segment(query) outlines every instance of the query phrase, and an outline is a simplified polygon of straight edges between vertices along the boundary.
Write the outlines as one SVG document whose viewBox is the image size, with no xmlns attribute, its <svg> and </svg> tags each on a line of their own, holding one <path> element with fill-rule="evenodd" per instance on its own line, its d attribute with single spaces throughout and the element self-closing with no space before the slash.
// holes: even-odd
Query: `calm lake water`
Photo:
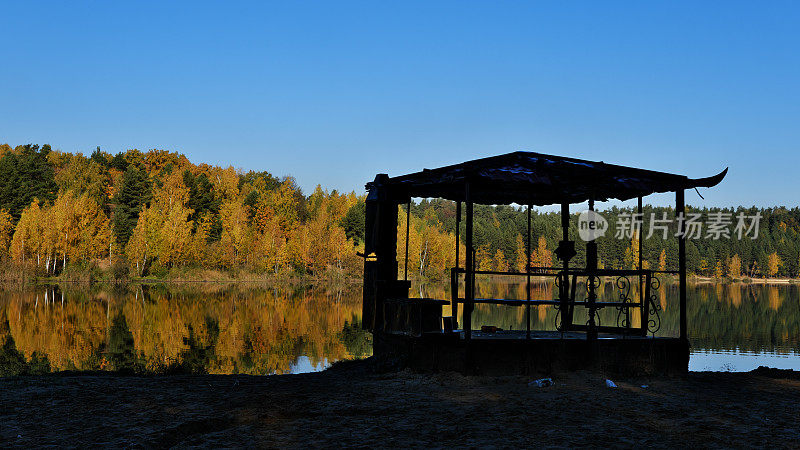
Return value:
<svg viewBox="0 0 800 450">
<path fill-rule="evenodd" d="M 268 288 L 256 285 L 203 283 L 182 285 L 138 285 L 119 290 L 99 288 L 87 289 L 65 286 L 42 286 L 0 292 L 0 343 L 7 343 L 3 351 L 9 353 L 9 342 L 25 359 L 48 364 L 51 370 L 122 370 L 151 373 L 231 373 L 264 374 L 298 373 L 322 370 L 337 360 L 367 357 L 372 354 L 371 335 L 361 330 L 361 289 L 357 286 L 348 288 L 320 286 Z M 800 370 L 800 292 L 797 285 L 726 285 L 702 284 L 690 286 L 688 312 L 692 350 L 689 370 L 746 371 L 761 365 Z M 473 321 L 476 327 L 494 325 L 504 329 L 525 329 L 526 319 L 524 307 L 477 305 Z M 661 310 L 658 336 L 678 336 L 677 284 L 664 282 L 656 295 Z M 478 282 L 478 297 L 525 298 L 525 285 L 484 280 Z M 552 307 L 532 308 L 531 321 L 533 329 L 553 329 L 557 315 Z M 413 296 L 449 298 L 448 287 L 438 284 L 414 285 Z M 558 290 L 550 283 L 542 281 L 533 283 L 533 298 L 555 298 Z M 599 288 L 600 299 L 617 301 L 620 291 L 610 280 Z M 617 310 L 603 310 L 599 317 L 602 324 L 613 325 L 617 321 Z M 586 318 L 576 313 L 576 324 Z M 10 359 L 0 353 L 0 364 Z M 637 296 L 635 285 L 630 295 Z"/>
</svg>

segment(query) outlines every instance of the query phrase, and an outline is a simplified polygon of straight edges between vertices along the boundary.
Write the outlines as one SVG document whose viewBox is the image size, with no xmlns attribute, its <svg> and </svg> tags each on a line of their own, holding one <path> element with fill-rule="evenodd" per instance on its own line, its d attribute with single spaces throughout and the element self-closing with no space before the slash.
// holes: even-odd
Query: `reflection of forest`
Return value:
<svg viewBox="0 0 800 450">
<path fill-rule="evenodd" d="M 690 336 L 694 349 L 764 351 L 800 351 L 800 285 L 694 284 L 689 286 L 687 311 Z M 473 326 L 492 325 L 505 329 L 525 330 L 526 326 L 526 308 L 478 304 L 473 315 Z M 660 309 L 661 326 L 656 336 L 678 336 L 679 325 L 678 306 L 678 284 L 664 282 L 655 294 Z M 526 298 L 525 283 L 510 283 L 478 278 L 476 297 L 522 299 Z M 531 307 L 531 329 L 555 329 L 557 310 L 551 306 Z M 415 286 L 413 295 L 450 299 L 450 288 L 448 282 Z M 539 279 L 532 282 L 531 299 L 555 299 L 558 295 L 558 290 L 551 280 Z M 598 289 L 599 301 L 618 301 L 621 290 L 616 287 L 614 280 L 608 279 Z M 604 325 L 616 325 L 618 310 L 611 308 L 600 311 L 600 323 Z M 584 309 L 576 307 L 575 324 L 588 319 Z M 638 283 L 634 280 L 628 297 L 638 301 L 639 296 Z M 585 297 L 586 285 L 578 283 L 577 298 Z M 635 327 L 639 325 L 639 317 L 635 315 L 630 319 Z M 449 305 L 443 314 L 450 314 Z M 463 282 L 460 288 L 463 296 Z"/>
<path fill-rule="evenodd" d="M 142 372 L 195 372 L 263 374 L 288 372 L 299 356 L 307 356 L 313 365 L 371 354 L 371 336 L 359 330 L 361 312 L 360 291 L 313 287 L 303 289 L 210 285 L 188 287 L 158 285 L 133 287 L 123 292 L 108 290 L 62 290 L 56 286 L 44 286 L 18 291 L 4 292 L 0 301 L 0 343 L 12 338 L 18 350 L 28 358 L 35 353 L 46 356 L 53 370 L 87 370 L 112 369 Z"/>
<path fill-rule="evenodd" d="M 196 372 L 264 374 L 289 372 L 299 356 L 307 356 L 313 365 L 349 358 L 367 356 L 372 353 L 370 335 L 360 330 L 361 290 L 315 286 L 303 289 L 254 287 L 239 285 L 204 284 L 180 287 L 160 285 L 136 286 L 126 291 L 65 289 L 50 285 L 2 293 L 0 299 L 0 344 L 12 341 L 26 358 L 46 357 L 53 370 L 122 370 L 140 372 Z M 800 293 L 796 285 L 699 284 L 690 286 L 688 316 L 692 343 L 695 350 L 800 351 Z M 506 329 L 526 329 L 525 307 L 476 305 L 474 326 L 493 325 Z M 677 284 L 664 282 L 655 297 L 662 308 L 659 336 L 678 336 Z M 500 283 L 493 279 L 479 280 L 477 297 L 525 298 L 525 283 Z M 538 307 L 531 310 L 532 329 L 554 329 L 556 311 L 551 307 Z M 414 295 L 450 299 L 448 284 L 414 286 Z M 557 290 L 551 281 L 534 281 L 531 296 L 535 299 L 556 298 Z M 620 290 L 610 280 L 598 289 L 601 300 L 619 299 Z M 616 324 L 617 310 L 609 309 L 600 314 L 601 324 Z M 638 299 L 638 287 L 635 282 L 630 297 Z M 579 309 L 575 321 L 585 320 L 585 312 Z M 585 292 L 585 285 L 578 285 L 579 293 Z"/>
</svg>

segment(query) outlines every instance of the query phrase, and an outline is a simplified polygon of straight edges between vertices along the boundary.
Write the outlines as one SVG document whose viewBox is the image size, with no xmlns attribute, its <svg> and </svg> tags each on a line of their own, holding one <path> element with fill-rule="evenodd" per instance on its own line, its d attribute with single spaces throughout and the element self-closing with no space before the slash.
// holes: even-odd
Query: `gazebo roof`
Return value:
<svg viewBox="0 0 800 450">
<path fill-rule="evenodd" d="M 656 193 L 699 187 L 712 187 L 719 183 L 727 173 L 727 168 L 718 174 L 710 177 L 692 179 L 687 176 L 572 158 L 522 151 L 478 159 L 435 169 L 425 169 L 420 172 L 385 179 L 381 182 L 395 199 L 407 199 L 411 197 L 428 197 L 443 198 L 455 201 L 465 201 L 465 187 L 468 182 L 472 202 L 483 204 L 528 204 L 540 206 L 565 202 L 580 203 L 588 200 L 605 201 L 611 199 L 625 200 Z M 371 191 L 375 186 L 374 181 L 365 186 Z"/>
</svg>

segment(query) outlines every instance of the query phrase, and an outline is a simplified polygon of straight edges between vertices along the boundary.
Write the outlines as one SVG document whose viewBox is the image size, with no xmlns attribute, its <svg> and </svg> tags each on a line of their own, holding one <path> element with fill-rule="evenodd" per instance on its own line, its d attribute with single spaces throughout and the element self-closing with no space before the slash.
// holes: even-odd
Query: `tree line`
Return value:
<svg viewBox="0 0 800 450">
<path fill-rule="evenodd" d="M 43 275 L 59 275 L 72 266 L 104 265 L 133 276 L 162 276 L 177 268 L 248 270 L 257 273 L 360 276 L 363 265 L 356 253 L 363 252 L 365 195 L 325 190 L 319 186 L 307 196 L 292 177 L 276 177 L 268 172 L 244 171 L 190 162 L 183 154 L 161 150 L 130 150 L 112 155 L 97 148 L 90 156 L 53 150 L 50 146 L 24 145 L 13 148 L 0 144 L 0 258 L 5 264 L 29 268 Z M 800 209 L 781 207 L 767 208 L 686 208 L 689 213 L 700 213 L 704 219 L 713 213 L 761 215 L 758 235 L 715 239 L 702 232 L 698 239 L 687 239 L 687 267 L 690 273 L 713 277 L 800 277 Z M 554 254 L 562 233 L 559 213 L 532 210 L 532 234 L 527 234 L 527 214 L 523 207 L 476 205 L 474 212 L 474 250 L 478 269 L 525 272 L 530 247 L 531 266 L 548 267 L 558 264 Z M 464 220 L 456 231 L 456 206 L 452 201 L 423 199 L 412 203 L 410 217 L 403 206 L 398 209 L 398 259 L 401 273 L 416 278 L 444 278 L 455 263 L 455 234 L 460 233 L 459 259 L 463 267 L 466 253 Z M 669 223 L 668 239 L 647 235 L 647 217 L 675 217 L 674 208 L 646 206 L 644 210 L 644 234 L 617 238 L 617 223 L 633 210 L 615 207 L 602 211 L 610 230 L 597 240 L 601 267 L 636 268 L 641 237 L 643 267 L 670 271 L 677 267 L 677 223 Z M 570 220 L 570 237 L 578 241 L 573 265 L 584 265 L 585 249 L 578 237 L 576 214 Z M 409 216 L 408 263 L 405 268 L 406 224 Z"/>
<path fill-rule="evenodd" d="M 697 237 L 689 236 L 686 241 L 687 270 L 691 274 L 708 277 L 738 279 L 748 277 L 800 277 L 800 208 L 775 207 L 771 208 L 694 208 L 687 205 L 687 214 L 699 214 L 706 226 Z M 531 234 L 528 238 L 526 209 L 518 206 L 500 206 L 474 205 L 474 239 L 476 269 L 524 272 L 528 261 L 528 242 L 530 238 L 530 259 L 532 267 L 549 267 L 560 264 L 554 254 L 562 235 L 560 214 L 533 209 L 531 213 Z M 644 205 L 641 231 L 619 236 L 620 224 L 635 212 L 632 208 L 614 207 L 601 211 L 609 226 L 607 232 L 597 239 L 600 267 L 634 269 L 638 267 L 640 238 L 642 242 L 642 267 L 657 270 L 678 270 L 677 222 L 674 208 Z M 409 229 L 409 273 L 427 277 L 443 276 L 455 261 L 456 203 L 440 199 L 423 199 L 411 205 L 411 225 Z M 577 254 L 572 261 L 573 266 L 585 266 L 585 247 L 578 236 L 578 215 L 573 207 L 569 231 L 570 239 L 575 240 Z M 731 236 L 718 238 L 708 233 L 709 218 L 719 213 L 729 215 L 732 222 L 728 228 Z M 739 214 L 749 217 L 761 215 L 757 235 L 752 231 L 741 238 L 734 232 Z M 405 260 L 406 211 L 404 206 L 399 216 L 398 260 L 403 271 Z M 460 265 L 465 264 L 465 226 L 463 212 L 458 231 L 460 235 Z M 653 234 L 649 233 L 651 217 L 671 219 L 663 232 L 657 228 Z"/>
<path fill-rule="evenodd" d="M 112 155 L 97 149 L 89 156 L 58 151 L 49 146 L 25 145 L 14 148 L 4 144 L 0 148 L 0 257 L 8 263 L 32 269 L 44 275 L 57 275 L 73 265 L 104 264 L 122 268 L 134 276 L 163 275 L 173 268 L 244 269 L 262 273 L 353 274 L 360 272 L 360 259 L 356 253 L 363 240 L 364 196 L 324 190 L 319 186 L 307 197 L 291 177 L 279 178 L 267 172 L 246 172 L 204 164 L 193 164 L 182 154 L 160 150 L 141 151 L 131 150 Z"/>
</svg>

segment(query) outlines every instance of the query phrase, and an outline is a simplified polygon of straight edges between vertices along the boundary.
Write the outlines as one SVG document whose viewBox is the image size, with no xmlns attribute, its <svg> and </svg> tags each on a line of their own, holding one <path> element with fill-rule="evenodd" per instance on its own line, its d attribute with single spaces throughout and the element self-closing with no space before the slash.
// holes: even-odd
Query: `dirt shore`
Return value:
<svg viewBox="0 0 800 450">
<path fill-rule="evenodd" d="M 366 362 L 342 363 L 323 373 L 263 377 L 241 376 L 185 376 L 133 377 L 99 374 L 64 374 L 0 379 L 0 447 L 62 446 L 165 447 L 177 446 L 232 447 L 453 447 L 543 447 L 603 446 L 620 447 L 799 447 L 800 441 L 800 373 L 767 369 L 750 373 L 693 373 L 680 378 L 615 380 L 618 388 L 608 388 L 601 373 L 573 373 L 553 377 L 556 385 L 541 388 L 530 386 L 528 377 L 466 377 L 454 374 L 371 373 Z"/>
</svg>

